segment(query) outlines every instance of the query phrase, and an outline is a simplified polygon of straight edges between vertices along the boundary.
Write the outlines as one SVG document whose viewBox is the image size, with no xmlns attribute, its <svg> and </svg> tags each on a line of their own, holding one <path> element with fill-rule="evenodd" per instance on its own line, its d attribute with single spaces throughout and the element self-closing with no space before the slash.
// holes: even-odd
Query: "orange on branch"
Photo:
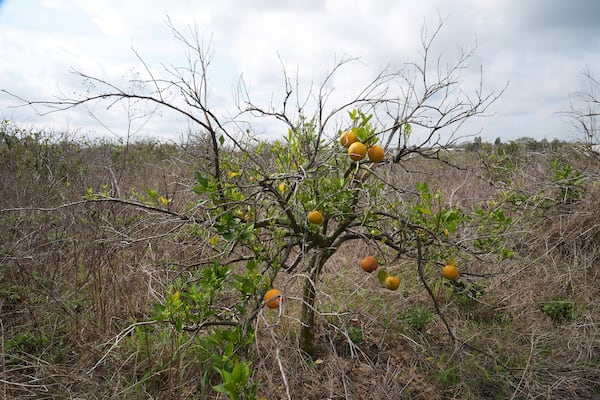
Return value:
<svg viewBox="0 0 600 400">
<path fill-rule="evenodd" d="M 400 284 L 400 278 L 396 276 L 388 276 L 385 280 L 385 285 L 387 289 L 392 290 L 396 290 L 399 288 Z"/>
<path fill-rule="evenodd" d="M 324 215 L 320 212 L 316 210 L 315 210 L 308 212 L 307 218 L 309 223 L 317 225 L 321 225 L 324 221 Z"/>
<path fill-rule="evenodd" d="M 279 308 L 281 301 L 282 296 L 283 294 L 280 290 L 276 289 L 269 289 L 265 294 L 263 298 L 263 304 L 264 304 L 270 309 L 275 309 Z"/>
<path fill-rule="evenodd" d="M 349 130 L 345 132 L 340 136 L 340 144 L 344 146 L 344 147 L 348 147 L 352 144 L 356 142 L 357 140 L 356 134 L 351 130 Z"/>
<path fill-rule="evenodd" d="M 446 279 L 454 281 L 454 280 L 458 279 L 459 275 L 459 273 L 458 269 L 455 264 L 449 263 L 442 268 L 442 274 Z"/>
<path fill-rule="evenodd" d="M 369 146 L 368 153 L 367 151 L 368 156 L 371 161 L 376 163 L 381 162 L 384 158 L 384 148 L 378 145 L 374 145 L 370 147 Z"/>
<path fill-rule="evenodd" d="M 368 256 L 364 258 L 363 258 L 361 262 L 361 268 L 365 271 L 370 273 L 378 269 L 378 263 L 376 258 L 372 256 Z"/>
<path fill-rule="evenodd" d="M 354 161 L 359 161 L 365 158 L 367 151 L 366 147 L 363 143 L 359 142 L 354 142 L 349 146 L 348 151 L 348 156 Z"/>
</svg>

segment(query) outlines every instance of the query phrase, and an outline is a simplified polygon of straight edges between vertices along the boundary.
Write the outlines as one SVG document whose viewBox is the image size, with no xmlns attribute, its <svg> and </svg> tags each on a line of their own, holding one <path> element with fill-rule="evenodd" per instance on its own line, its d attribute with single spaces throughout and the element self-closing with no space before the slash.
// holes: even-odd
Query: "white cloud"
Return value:
<svg viewBox="0 0 600 400">
<path fill-rule="evenodd" d="M 104 34 L 109 37 L 115 37 L 127 40 L 131 39 L 135 33 L 145 29 L 153 22 L 158 22 L 161 20 L 152 12 L 154 8 L 151 3 L 137 0 L 123 1 L 115 1 L 109 0 L 100 2 L 92 0 L 75 0 L 74 3 L 84 11 Z"/>
<path fill-rule="evenodd" d="M 60 10 L 64 10 L 65 8 L 65 3 L 60 1 L 61 0 L 41 0 L 41 5 L 44 7 L 52 9 Z"/>
<path fill-rule="evenodd" d="M 475 88 L 479 82 L 479 67 L 483 64 L 484 84 L 490 89 L 502 89 L 507 81 L 512 82 L 505 94 L 492 109 L 497 115 L 475 124 L 473 130 L 484 128 L 483 136 L 494 138 L 501 135 L 527 136 L 532 132 L 542 132 L 549 137 L 562 135 L 565 127 L 553 119 L 555 114 L 568 108 L 568 95 L 580 89 L 579 70 L 600 64 L 600 44 L 596 39 L 599 29 L 591 15 L 599 8 L 593 0 L 581 0 L 574 5 L 556 0 L 523 2 L 519 0 L 483 2 L 475 0 L 429 1 L 416 2 L 379 0 L 369 1 L 350 0 L 268 1 L 223 0 L 216 2 L 145 0 L 60 0 L 34 0 L 27 2 L 6 2 L 0 12 L 0 40 L 3 44 L 3 56 L 0 60 L 1 87 L 28 98 L 51 98 L 61 90 L 69 93 L 83 91 L 82 82 L 67 72 L 72 67 L 115 83 L 123 83 L 133 70 L 144 73 L 130 47 L 136 48 L 155 74 L 163 74 L 161 64 L 182 66 L 186 63 L 184 48 L 173 36 L 165 22 L 167 14 L 182 33 L 190 33 L 189 26 L 195 24 L 203 41 L 212 38 L 214 57 L 211 71 L 212 99 L 221 116 L 233 113 L 231 92 L 238 76 L 242 73 L 253 95 L 264 104 L 281 98 L 283 86 L 282 61 L 292 81 L 298 76 L 303 94 L 320 82 L 336 61 L 345 56 L 360 57 L 361 62 L 342 68 L 332 81 L 332 102 L 351 96 L 383 67 L 390 64 L 397 66 L 418 56 L 420 30 L 424 21 L 430 27 L 436 25 L 438 16 L 447 20 L 433 51 L 442 53 L 444 62 L 452 62 L 458 44 L 468 47 L 477 42 L 477 51 L 468 70 L 462 71 L 466 88 Z M 152 132 L 181 131 L 181 122 L 166 112 L 146 127 Z M 28 121 L 35 119 L 26 109 L 7 109 L 13 99 L 0 95 L 0 115 Z M 84 113 L 72 112 L 69 118 L 76 123 L 95 125 Z M 102 116 L 112 125 L 120 126 L 126 112 Z M 55 114 L 45 120 L 60 121 L 66 114 Z"/>
</svg>

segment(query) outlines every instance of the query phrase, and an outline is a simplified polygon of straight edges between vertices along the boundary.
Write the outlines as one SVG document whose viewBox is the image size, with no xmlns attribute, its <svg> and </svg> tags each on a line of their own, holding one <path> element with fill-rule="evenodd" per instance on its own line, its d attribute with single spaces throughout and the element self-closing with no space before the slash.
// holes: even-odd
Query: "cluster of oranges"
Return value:
<svg viewBox="0 0 600 400">
<path fill-rule="evenodd" d="M 348 130 L 340 135 L 340 144 L 347 148 L 349 158 L 355 161 L 361 161 L 368 155 L 369 160 L 375 163 L 379 163 L 384 159 L 385 153 L 384 148 L 376 144 L 367 147 L 364 143 L 360 142 L 353 130 Z M 321 225 L 325 220 L 324 214 L 317 210 L 312 210 L 307 215 L 307 219 L 310 224 L 317 225 Z M 285 183 L 281 183 L 278 189 L 282 192 L 286 190 Z"/>
<path fill-rule="evenodd" d="M 263 298 L 263 304 L 270 309 L 276 309 L 280 307 L 281 301 L 283 294 L 279 289 L 270 289 L 265 294 Z M 453 281 L 457 280 L 459 276 L 459 272 L 458 269 L 453 261 L 448 261 L 442 269 L 442 276 L 447 279 Z M 361 268 L 366 272 L 371 273 L 378 269 L 378 262 L 376 258 L 372 256 L 366 256 L 361 261 Z M 388 275 L 383 282 L 388 290 L 397 290 L 400 285 L 400 278 L 395 275 Z"/>
<path fill-rule="evenodd" d="M 369 160 L 376 163 L 380 162 L 384 159 L 385 153 L 384 148 L 376 144 L 375 144 L 368 147 L 363 143 L 359 141 L 353 130 L 348 130 L 340 135 L 340 144 L 348 149 L 348 157 L 354 161 L 361 161 L 368 155 Z M 307 215 L 308 222 L 314 225 L 321 225 L 325 219 L 323 214 L 317 210 L 312 210 Z"/>
<path fill-rule="evenodd" d="M 378 269 L 378 262 L 376 258 L 372 256 L 366 256 L 361 261 L 361 268 L 366 272 L 370 273 Z M 400 277 L 393 275 L 389 275 L 385 277 L 384 283 L 387 289 L 392 290 L 397 290 L 400 285 Z"/>
<path fill-rule="evenodd" d="M 270 289 L 265 294 L 263 298 L 263 304 L 270 309 L 276 309 L 280 307 L 281 301 L 283 294 L 279 289 Z M 448 260 L 442 269 L 442 276 L 450 281 L 454 281 L 458 279 L 459 275 L 458 269 L 453 261 Z M 361 261 L 361 268 L 366 272 L 371 273 L 378 269 L 378 262 L 376 258 L 372 256 L 366 256 Z M 397 290 L 400 285 L 400 278 L 395 275 L 388 275 L 383 282 L 388 290 Z"/>
<path fill-rule="evenodd" d="M 365 144 L 359 141 L 353 130 L 349 130 L 340 135 L 340 144 L 348 149 L 348 156 L 354 161 L 361 161 L 367 156 L 373 162 L 377 163 L 382 161 L 385 155 L 383 147 L 376 144 L 373 145 L 368 148 Z"/>
<path fill-rule="evenodd" d="M 348 155 L 350 159 L 357 162 L 363 160 L 367 155 L 369 160 L 375 163 L 381 162 L 384 158 L 385 154 L 383 147 L 375 144 L 368 147 L 363 143 L 359 141 L 353 130 L 347 130 L 340 137 L 340 144 L 348 149 Z M 275 309 L 279 308 L 283 294 L 279 289 L 270 289 L 265 294 L 263 298 L 263 304 L 271 309 Z M 458 279 L 459 273 L 455 263 L 450 261 L 442 268 L 442 276 L 447 279 L 453 281 Z M 361 260 L 361 268 L 366 272 L 371 273 L 378 269 L 378 262 L 376 258 L 372 256 L 367 256 Z M 310 224 L 317 225 L 323 224 L 325 220 L 324 214 L 317 210 L 312 210 L 307 215 L 307 219 Z M 396 290 L 400 287 L 400 278 L 395 275 L 387 275 L 384 282 L 387 289 Z"/>
</svg>

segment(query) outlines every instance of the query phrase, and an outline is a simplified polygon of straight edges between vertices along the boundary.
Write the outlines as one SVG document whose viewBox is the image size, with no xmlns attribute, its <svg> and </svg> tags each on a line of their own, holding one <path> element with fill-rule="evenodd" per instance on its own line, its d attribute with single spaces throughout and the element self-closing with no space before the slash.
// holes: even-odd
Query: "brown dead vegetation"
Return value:
<svg viewBox="0 0 600 400">
<path fill-rule="evenodd" d="M 318 296 L 318 358 L 310 361 L 299 352 L 297 311 L 301 285 L 294 275 L 279 283 L 289 296 L 281 312 L 263 310 L 256 321 L 257 335 L 252 351 L 254 378 L 259 383 L 259 396 L 270 399 L 479 399 L 590 398 L 600 395 L 600 201 L 600 159 L 579 152 L 573 144 L 560 143 L 550 148 L 481 144 L 443 155 L 450 165 L 418 157 L 385 172 L 409 193 L 417 181 L 427 180 L 432 188 L 439 189 L 449 202 L 472 208 L 489 197 L 490 188 L 505 188 L 517 206 L 511 213 L 514 223 L 507 237 L 516 255 L 498 265 L 461 264 L 464 288 L 453 287 L 430 272 L 429 278 L 452 330 L 463 341 L 453 344 L 410 265 L 393 265 L 402 280 L 399 291 L 389 292 L 359 268 L 363 245 L 350 242 L 328 262 Z M 185 221 L 154 212 L 149 188 L 171 199 L 167 209 L 179 212 L 195 199 L 191 189 L 195 169 L 203 168 L 201 140 L 186 146 L 145 142 L 126 146 L 101 142 L 87 145 L 64 137 L 53 142 L 27 135 L 12 143 L 0 143 L 0 163 L 3 195 L 0 199 L 0 309 L 2 357 L 0 368 L 0 392 L 6 398 L 222 398 L 201 386 L 202 366 L 194 363 L 192 346 L 168 337 L 169 327 L 151 322 L 152 304 L 161 300 L 170 281 L 189 274 L 210 249 Z M 556 165 L 568 166 L 581 173 L 582 181 L 556 178 Z M 104 192 L 124 201 L 104 201 L 91 195 Z"/>
</svg>

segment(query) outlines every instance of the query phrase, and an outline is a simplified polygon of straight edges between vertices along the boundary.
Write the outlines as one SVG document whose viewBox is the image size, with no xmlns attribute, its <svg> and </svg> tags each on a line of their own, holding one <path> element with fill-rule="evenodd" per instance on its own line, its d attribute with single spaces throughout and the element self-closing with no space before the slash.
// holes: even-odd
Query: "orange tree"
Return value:
<svg viewBox="0 0 600 400">
<path fill-rule="evenodd" d="M 284 70 L 284 92 L 280 104 L 258 105 L 241 84 L 235 103 L 235 118 L 225 120 L 209 102 L 209 57 L 197 35 L 189 39 L 173 28 L 174 35 L 188 49 L 188 65 L 182 68 L 167 68 L 167 78 L 159 78 L 147 68 L 148 79 L 124 88 L 78 72 L 90 85 L 90 91 L 80 97 L 38 102 L 25 101 L 26 105 L 45 105 L 52 112 L 97 102 L 149 104 L 149 109 L 165 108 L 186 117 L 206 135 L 208 146 L 206 163 L 196 174 L 193 190 L 197 199 L 179 211 L 159 206 L 152 207 L 123 199 L 122 203 L 162 212 L 187 223 L 187 231 L 204 238 L 213 251 L 199 255 L 191 279 L 172 282 L 162 303 L 154 305 L 157 320 L 170 322 L 179 336 L 193 331 L 193 337 L 205 351 L 200 361 L 209 362 L 222 378 L 222 384 L 213 387 L 231 398 L 252 397 L 257 387 L 248 383 L 250 363 L 245 355 L 253 336 L 253 322 L 267 303 L 271 309 L 286 303 L 285 290 L 274 299 L 264 299 L 265 293 L 279 282 L 282 275 L 295 274 L 304 278 L 300 307 L 300 347 L 307 355 L 315 356 L 315 328 L 319 311 L 315 300 L 327 261 L 348 241 L 364 241 L 375 244 L 395 258 L 411 260 L 420 279 L 427 290 L 452 339 L 456 339 L 438 307 L 424 267 L 442 269 L 447 260 L 491 254 L 509 256 L 501 235 L 511 221 L 502 211 L 502 204 L 480 207 L 475 214 L 465 213 L 459 206 L 449 204 L 440 193 L 430 190 L 427 182 L 419 182 L 411 194 L 400 189 L 393 175 L 396 168 L 410 163 L 415 155 L 437 159 L 440 150 L 455 143 L 457 131 L 466 120 L 483 114 L 502 92 L 484 93 L 481 83 L 471 96 L 460 90 L 461 75 L 472 53 L 460 51 L 452 62 L 431 64 L 431 47 L 440 31 L 441 23 L 433 33 L 422 32 L 420 61 L 406 64 L 399 71 L 383 70 L 351 98 L 334 101 L 330 87 L 335 75 L 355 60 L 341 60 L 326 76 L 319 87 L 302 100 Z M 243 121 L 263 119 L 277 123 L 284 135 L 273 141 L 257 141 Z M 472 224 L 482 237 L 458 238 L 460 226 Z M 89 201 L 120 201 L 104 193 L 89 197 Z M 365 145 L 351 147 L 352 140 Z M 385 271 L 378 278 L 385 280 Z"/>
</svg>

